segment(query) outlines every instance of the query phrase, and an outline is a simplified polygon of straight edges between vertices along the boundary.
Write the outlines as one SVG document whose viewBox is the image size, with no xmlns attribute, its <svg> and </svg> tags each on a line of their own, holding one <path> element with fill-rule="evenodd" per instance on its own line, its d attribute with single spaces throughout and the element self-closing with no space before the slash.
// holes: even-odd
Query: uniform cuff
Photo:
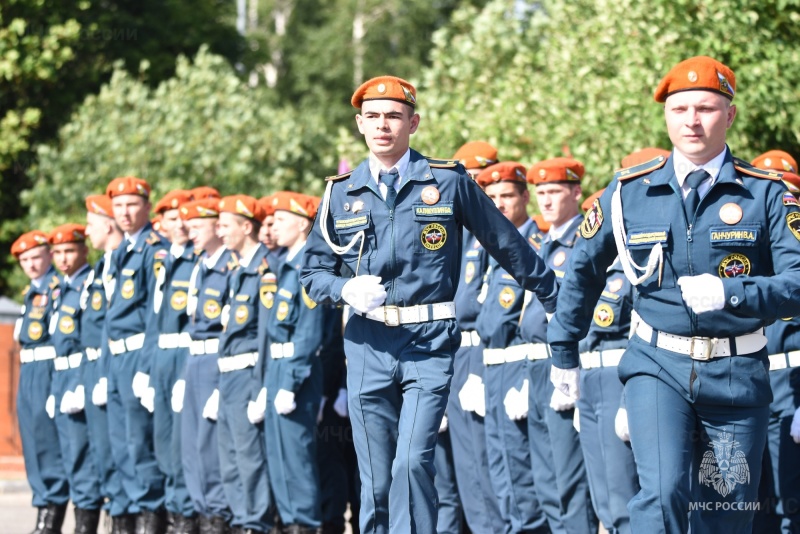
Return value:
<svg viewBox="0 0 800 534">
<path fill-rule="evenodd" d="M 744 303 L 745 293 L 742 281 L 735 278 L 723 278 L 722 280 L 724 292 L 725 304 L 725 308 L 736 308 L 740 306 Z"/>
<path fill-rule="evenodd" d="M 331 285 L 330 291 L 331 299 L 334 303 L 338 303 L 345 304 L 342 298 L 342 294 L 343 288 L 349 278 L 337 277 Z"/>
<path fill-rule="evenodd" d="M 576 343 L 573 347 L 567 347 L 555 345 L 550 345 L 550 348 L 552 356 L 552 365 L 561 369 L 572 369 L 579 367 L 580 361 Z"/>
</svg>

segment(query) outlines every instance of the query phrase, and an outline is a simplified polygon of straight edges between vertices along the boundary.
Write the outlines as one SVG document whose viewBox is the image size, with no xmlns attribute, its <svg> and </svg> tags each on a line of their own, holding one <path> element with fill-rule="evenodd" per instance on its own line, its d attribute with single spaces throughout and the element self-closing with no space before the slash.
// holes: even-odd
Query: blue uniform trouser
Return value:
<svg viewBox="0 0 800 534">
<path fill-rule="evenodd" d="M 436 472 L 435 485 L 439 501 L 437 524 L 437 534 L 461 534 L 462 512 L 454 471 L 450 433 L 446 430 L 439 433 L 436 445 L 434 464 Z"/>
<path fill-rule="evenodd" d="M 111 516 L 118 516 L 123 514 L 130 513 L 130 500 L 122 487 L 119 470 L 115 469 L 109 438 L 109 430 L 106 406 L 97 406 L 92 403 L 92 393 L 99 379 L 107 376 L 106 367 L 108 360 L 112 356 L 102 356 L 99 360 L 83 362 L 80 367 L 86 396 L 85 411 L 90 454 L 91 460 L 94 464 L 99 476 L 101 494 L 108 499 L 105 507 Z"/>
<path fill-rule="evenodd" d="M 117 355 L 109 355 L 108 398 L 107 411 L 109 423 L 109 433 L 114 463 L 120 475 L 122 487 L 130 500 L 130 513 L 137 513 L 143 510 L 156 511 L 164 507 L 164 478 L 158 467 L 153 448 L 153 426 L 152 415 L 141 405 L 140 400 L 133 395 L 132 382 L 137 370 L 137 361 L 140 357 L 140 349 Z"/>
<path fill-rule="evenodd" d="M 615 420 L 623 390 L 616 366 L 585 370 L 581 373 L 580 398 L 577 404 L 580 421 L 580 442 L 583 453 L 593 504 L 598 517 L 609 533 L 631 533 L 627 504 L 639 490 L 636 468 L 630 444 L 622 441 L 615 433 Z"/>
<path fill-rule="evenodd" d="M 529 402 L 528 423 L 532 470 L 536 491 L 552 532 L 591 533 L 597 532 L 597 520 L 591 505 L 591 498 L 578 434 L 573 425 L 574 409 L 558 412 L 549 407 L 554 388 L 550 380 L 551 359 L 532 360 L 529 364 Z"/>
<path fill-rule="evenodd" d="M 69 489 L 70 499 L 77 508 L 89 510 L 96 510 L 101 507 L 103 499 L 100 492 L 100 478 L 95 464 L 90 457 L 89 439 L 85 411 L 72 414 L 61 413 L 60 406 L 64 394 L 68 391 L 74 391 L 80 382 L 81 368 L 58 371 L 54 374 L 52 391 L 55 397 L 55 421 L 58 431 L 62 457 L 69 482 Z"/>
<path fill-rule="evenodd" d="M 305 380 L 295 396 L 296 409 L 289 414 L 281 415 L 274 410 L 274 399 L 279 390 L 281 376 L 292 371 L 287 359 L 278 359 L 269 361 L 267 381 L 268 400 L 265 421 L 266 446 L 270 485 L 281 520 L 286 525 L 296 524 L 318 528 L 322 521 L 319 474 L 316 461 L 316 420 L 321 399 L 322 381 L 320 361 L 315 358 L 310 376 Z"/>
<path fill-rule="evenodd" d="M 154 450 L 159 467 L 165 478 L 165 507 L 170 512 L 189 517 L 195 514 L 185 482 L 181 458 L 180 414 L 172 410 L 172 390 L 176 382 L 182 377 L 188 352 L 186 348 L 160 350 L 153 360 L 150 381 L 155 391 L 153 420 L 154 432 Z"/>
<path fill-rule="evenodd" d="M 203 418 L 202 413 L 206 403 L 218 386 L 219 374 L 216 353 L 188 357 L 184 374 L 185 384 L 185 391 L 181 421 L 181 452 L 182 464 L 187 490 L 190 495 L 194 510 L 207 517 L 220 516 L 230 521 L 231 515 L 221 478 L 218 436 L 218 422 Z"/>
<path fill-rule="evenodd" d="M 483 378 L 484 372 L 482 346 L 459 348 L 454 360 L 454 370 L 447 410 L 454 468 L 459 494 L 467 524 L 474 533 L 487 532 L 502 533 L 507 526 L 500 512 L 499 503 L 493 488 L 489 471 L 484 424 L 484 417 L 472 412 L 462 410 L 458 394 L 470 373 Z"/>
<path fill-rule="evenodd" d="M 17 413 L 27 478 L 33 494 L 32 503 L 34 507 L 44 507 L 50 504 L 62 505 L 67 503 L 69 496 L 68 480 L 60 449 L 58 432 L 54 421 L 46 414 L 45 405 L 51 390 L 54 365 L 52 360 L 45 360 L 21 364 L 17 397 Z"/>
<path fill-rule="evenodd" d="M 486 443 L 490 473 L 499 501 L 501 512 L 507 523 L 505 532 L 528 532 L 547 531 L 546 520 L 535 488 L 531 468 L 531 459 L 528 440 L 528 429 L 526 420 L 515 421 L 510 419 L 506 411 L 504 403 L 505 396 L 511 388 L 521 389 L 526 376 L 527 359 L 515 362 L 490 365 L 485 368 L 484 377 L 486 397 L 486 414 L 485 421 Z"/>
<path fill-rule="evenodd" d="M 330 398 L 324 406 L 322 420 L 317 427 L 317 463 L 320 479 L 320 491 L 322 518 L 323 523 L 338 526 L 343 530 L 348 500 L 351 491 L 346 453 L 346 448 L 352 437 L 345 419 L 339 416 L 333 409 Z"/>
<path fill-rule="evenodd" d="M 691 525 L 691 532 L 732 534 L 751 532 L 766 438 L 770 393 L 765 365 L 766 351 L 750 355 L 716 358 L 709 361 L 694 361 L 689 356 L 658 349 L 634 335 L 619 366 L 619 374 L 624 383 L 630 433 L 641 489 L 629 504 L 632 531 L 652 533 L 686 533 Z"/>
<path fill-rule="evenodd" d="M 446 407 L 452 370 L 453 355 L 462 338 L 454 319 L 393 327 L 355 315 L 348 321 L 344 335 L 348 363 L 347 376 L 350 414 L 362 488 L 361 496 L 360 529 L 363 534 L 392 532 L 406 534 L 410 532 L 431 533 L 436 531 L 438 501 L 435 486 L 434 450 L 440 423 Z"/>
<path fill-rule="evenodd" d="M 268 531 L 272 524 L 272 519 L 268 513 L 272 500 L 269 491 L 263 424 L 254 425 L 248 420 L 247 409 L 249 401 L 254 400 L 262 386 L 262 381 L 257 375 L 255 368 L 251 367 L 246 369 L 219 374 L 219 388 L 218 439 L 221 474 L 224 490 L 233 515 L 232 526 Z"/>
</svg>

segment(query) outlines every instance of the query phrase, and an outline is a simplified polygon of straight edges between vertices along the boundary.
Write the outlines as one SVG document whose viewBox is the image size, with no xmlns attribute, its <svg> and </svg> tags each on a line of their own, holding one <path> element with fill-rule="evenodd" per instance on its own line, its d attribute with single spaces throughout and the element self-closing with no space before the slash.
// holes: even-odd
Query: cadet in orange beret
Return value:
<svg viewBox="0 0 800 534">
<path fill-rule="evenodd" d="M 800 177 L 796 161 L 790 154 L 780 150 L 771 150 L 755 158 L 751 163 L 755 167 L 762 169 L 778 171 L 782 174 L 782 179 L 792 194 L 796 196 L 800 193 Z"/>
<path fill-rule="evenodd" d="M 483 141 L 470 141 L 461 146 L 454 155 L 453 159 L 461 163 L 473 178 L 485 168 L 498 162 L 498 150 L 492 145 Z"/>
<path fill-rule="evenodd" d="M 218 190 L 212 187 L 208 186 L 199 186 L 190 190 L 192 200 L 199 200 L 211 198 L 212 199 L 220 199 L 222 198 Z"/>
<path fill-rule="evenodd" d="M 53 528 L 48 532 L 60 532 L 69 498 L 68 480 L 59 444 L 59 434 L 53 419 L 55 415 L 55 398 L 51 390 L 55 352 L 48 329 L 58 289 L 59 279 L 54 268 L 46 234 L 38 229 L 25 233 L 15 240 L 11 247 L 11 252 L 18 260 L 25 274 L 32 281 L 24 290 L 22 312 L 16 323 L 14 337 L 20 344 L 21 365 L 17 398 L 17 415 L 27 478 L 33 494 L 32 504 L 38 509 L 35 531 L 46 532 L 48 527 Z"/>
<path fill-rule="evenodd" d="M 160 225 L 160 232 L 167 237 L 171 243 L 185 244 L 188 240 L 187 232 L 184 226 L 181 218 L 179 209 L 181 205 L 194 199 L 192 192 L 187 190 L 173 190 L 164 195 L 155 205 L 154 210 L 157 214 L 161 216 Z"/>
<path fill-rule="evenodd" d="M 660 82 L 653 98 L 664 106 L 666 128 L 673 145 L 671 156 L 617 171 L 605 194 L 593 205 L 581 227 L 582 238 L 560 289 L 557 315 L 549 322 L 549 340 L 555 367 L 573 369 L 579 362 L 578 343 L 588 330 L 594 311 L 586 302 L 596 302 L 606 285 L 607 269 L 618 256 L 627 279 L 636 289 L 635 310 L 639 317 L 617 371 L 624 385 L 629 430 L 641 489 L 628 505 L 632 532 L 751 532 L 767 429 L 771 393 L 767 371 L 769 363 L 763 327 L 777 318 L 800 315 L 800 302 L 791 295 L 800 294 L 800 209 L 782 202 L 786 190 L 777 172 L 757 169 L 733 157 L 726 144 L 726 133 L 736 117 L 736 78 L 731 68 L 708 56 L 687 59 L 671 69 Z"/>
</svg>

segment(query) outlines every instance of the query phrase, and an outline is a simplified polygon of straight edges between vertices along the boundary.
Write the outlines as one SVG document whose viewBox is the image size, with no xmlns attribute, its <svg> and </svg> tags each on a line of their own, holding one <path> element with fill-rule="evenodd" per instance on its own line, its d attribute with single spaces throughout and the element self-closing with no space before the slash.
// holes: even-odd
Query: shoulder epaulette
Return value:
<svg viewBox="0 0 800 534">
<path fill-rule="evenodd" d="M 257 270 L 260 275 L 262 275 L 266 272 L 269 271 L 269 264 L 266 258 L 262 258 L 261 263 Z"/>
<path fill-rule="evenodd" d="M 229 270 L 235 270 L 239 265 L 238 260 L 236 256 L 232 254 L 230 259 L 227 264 Z"/>
<path fill-rule="evenodd" d="M 157 232 L 151 231 L 150 234 L 146 240 L 146 243 L 150 245 L 154 245 L 160 242 L 161 241 L 161 237 Z"/>
<path fill-rule="evenodd" d="M 617 180 L 622 181 L 628 180 L 651 172 L 664 166 L 667 160 L 667 158 L 663 156 L 657 156 L 656 158 L 635 166 L 616 170 L 614 176 Z"/>
<path fill-rule="evenodd" d="M 430 158 L 426 157 L 428 163 L 431 168 L 454 168 L 460 163 L 455 160 L 445 160 Z"/>
<path fill-rule="evenodd" d="M 50 290 L 54 289 L 59 286 L 60 282 L 59 278 L 57 276 L 53 276 L 49 285 Z"/>
<path fill-rule="evenodd" d="M 779 180 L 784 176 L 780 172 L 772 170 L 765 170 L 757 168 L 745 161 L 734 157 L 733 160 L 734 168 L 738 171 L 747 175 L 762 179 Z"/>
<path fill-rule="evenodd" d="M 23 289 L 21 293 L 22 296 L 26 296 L 29 291 L 31 286 L 30 285 L 26 285 Z"/>
<path fill-rule="evenodd" d="M 352 171 L 348 172 L 333 176 L 329 176 L 324 179 L 327 181 L 336 181 L 344 179 L 349 177 L 352 173 Z"/>
</svg>

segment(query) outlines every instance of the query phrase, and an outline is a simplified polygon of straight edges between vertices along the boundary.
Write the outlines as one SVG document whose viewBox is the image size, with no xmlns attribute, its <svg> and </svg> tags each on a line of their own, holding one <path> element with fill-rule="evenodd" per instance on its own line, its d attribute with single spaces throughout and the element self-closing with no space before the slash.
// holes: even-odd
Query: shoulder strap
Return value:
<svg viewBox="0 0 800 534">
<path fill-rule="evenodd" d="M 619 181 L 623 181 L 638 177 L 651 172 L 664 166 L 667 160 L 667 158 L 663 156 L 657 156 L 656 158 L 635 166 L 619 169 L 615 172 L 614 177 Z"/>
</svg>

